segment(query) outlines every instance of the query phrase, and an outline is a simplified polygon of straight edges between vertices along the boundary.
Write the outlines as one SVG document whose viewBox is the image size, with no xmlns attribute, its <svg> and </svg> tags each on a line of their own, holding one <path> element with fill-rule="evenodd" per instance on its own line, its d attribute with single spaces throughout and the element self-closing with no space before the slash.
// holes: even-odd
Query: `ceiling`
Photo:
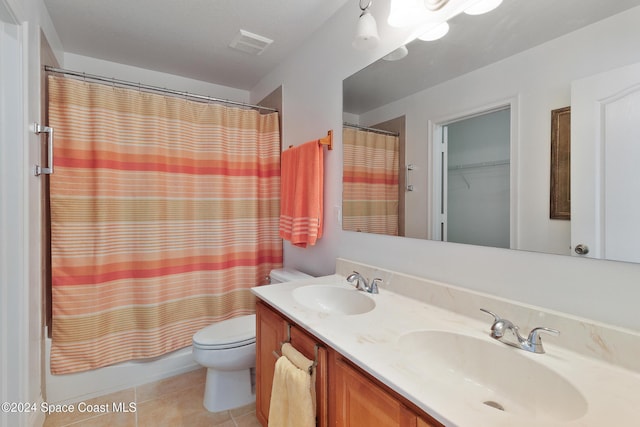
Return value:
<svg viewBox="0 0 640 427">
<path fill-rule="evenodd" d="M 350 0 L 48 0 L 44 0 L 65 52 L 72 53 L 195 79 L 238 89 L 250 90 Z M 421 88 L 426 88 L 509 56 L 639 4 L 640 0 L 590 1 L 580 0 L 505 0 L 499 8 L 483 16 L 469 16 L 462 14 L 450 21 L 451 31 L 442 39 L 435 42 L 413 42 L 408 57 L 395 63 L 380 61 L 367 69 L 365 79 L 345 80 L 345 110 L 356 114 L 401 98 Z M 241 29 L 275 40 L 263 53 L 257 56 L 232 49 L 229 45 Z M 387 4 L 379 0 L 372 8 L 386 8 Z M 385 77 L 393 76 L 391 83 L 379 84 Z M 387 24 L 379 21 L 379 27 Z"/>
<path fill-rule="evenodd" d="M 100 0 L 44 0 L 65 52 L 86 56 L 186 77 L 248 91 L 299 46 L 348 0 Z M 266 37 L 274 41 L 263 53 L 257 56 L 231 49 L 229 45 L 241 29 Z"/>
<path fill-rule="evenodd" d="M 450 20 L 450 32 L 443 38 L 433 42 L 415 41 L 408 45 L 409 55 L 398 62 L 378 61 L 344 81 L 344 110 L 349 113 L 360 114 L 482 67 L 553 39 L 633 7 L 640 5 L 640 0 L 596 1 L 592 0 L 504 0 L 501 6 L 485 15 L 473 16 L 461 14 Z"/>
</svg>

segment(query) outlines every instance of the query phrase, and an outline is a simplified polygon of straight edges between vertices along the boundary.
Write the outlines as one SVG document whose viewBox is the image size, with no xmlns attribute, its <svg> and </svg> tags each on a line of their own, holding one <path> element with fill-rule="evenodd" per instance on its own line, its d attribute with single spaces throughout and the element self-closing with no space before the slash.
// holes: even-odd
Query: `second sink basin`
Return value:
<svg viewBox="0 0 640 427">
<path fill-rule="evenodd" d="M 362 314 L 371 311 L 375 306 L 375 301 L 363 292 L 353 289 L 324 285 L 310 285 L 297 288 L 293 292 L 293 297 L 295 301 L 307 308 L 324 313 L 348 315 Z"/>
<path fill-rule="evenodd" d="M 399 337 L 398 346 L 409 362 L 404 368 L 415 374 L 424 376 L 425 380 L 437 382 L 454 391 L 460 402 L 472 402 L 486 405 L 487 410 L 503 411 L 505 415 L 520 417 L 533 417 L 537 419 L 558 422 L 574 420 L 584 415 L 587 409 L 587 404 L 581 393 L 570 383 L 557 373 L 532 358 L 537 357 L 550 357 L 546 355 L 530 354 L 500 343 L 446 331 L 422 330 L 408 333 Z"/>
</svg>

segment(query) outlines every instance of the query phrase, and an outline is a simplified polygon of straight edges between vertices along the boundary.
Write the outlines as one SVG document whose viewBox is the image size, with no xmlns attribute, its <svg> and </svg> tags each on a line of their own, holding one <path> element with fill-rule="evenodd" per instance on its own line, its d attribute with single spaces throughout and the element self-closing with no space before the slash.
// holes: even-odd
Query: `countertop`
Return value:
<svg viewBox="0 0 640 427">
<path fill-rule="evenodd" d="M 293 291 L 301 286 L 320 285 L 339 287 L 358 292 L 340 274 L 252 288 L 254 294 L 347 358 L 355 364 L 447 426 L 602 426 L 606 425 L 625 426 L 637 425 L 640 405 L 640 374 L 573 352 L 545 341 L 546 354 L 536 354 L 510 347 L 491 338 L 488 334 L 492 319 L 483 322 L 400 295 L 381 288 L 379 294 L 365 294 L 375 301 L 375 308 L 367 313 L 353 315 L 329 314 L 308 308 L 293 299 Z M 535 398 L 525 402 L 510 402 L 507 396 L 481 398 L 466 384 L 459 386 L 443 368 L 430 369 L 430 363 L 423 363 L 421 351 L 408 351 L 399 345 L 399 340 L 408 333 L 421 330 L 441 331 L 468 336 L 474 339 L 486 341 L 486 345 L 502 346 L 499 351 L 512 352 L 558 374 L 579 392 L 577 396 L 569 397 L 558 394 L 562 387 L 552 387 L 544 392 L 547 403 L 551 400 L 553 408 L 540 408 Z M 540 377 L 510 366 L 500 365 L 487 367 L 491 371 L 501 370 L 507 383 L 519 383 L 523 389 L 532 388 Z M 479 356 L 462 347 L 456 349 L 459 356 L 471 361 Z M 482 403 L 488 400 L 506 402 L 504 412 Z M 478 387 L 486 394 L 485 387 Z"/>
</svg>

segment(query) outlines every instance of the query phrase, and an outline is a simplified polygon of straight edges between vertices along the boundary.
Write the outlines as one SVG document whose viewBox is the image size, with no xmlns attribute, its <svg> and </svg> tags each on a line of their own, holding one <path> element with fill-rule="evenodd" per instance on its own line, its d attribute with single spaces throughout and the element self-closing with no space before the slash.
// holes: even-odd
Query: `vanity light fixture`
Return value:
<svg viewBox="0 0 640 427">
<path fill-rule="evenodd" d="M 383 60 L 390 61 L 396 61 L 401 59 L 407 56 L 408 52 L 407 46 L 403 45 L 388 54 L 382 58 Z"/>
<path fill-rule="evenodd" d="M 390 26 L 400 28 L 420 25 L 429 20 L 432 25 L 438 21 L 445 21 L 462 12 L 472 15 L 477 15 L 488 12 L 498 7 L 502 2 L 502 0 L 390 0 L 390 10 L 387 22 Z"/>
<path fill-rule="evenodd" d="M 469 15 L 479 15 L 487 13 L 496 8 L 502 3 L 502 0 L 481 0 L 464 10 L 464 12 Z"/>
<path fill-rule="evenodd" d="M 434 27 L 433 26 L 428 29 L 420 35 L 419 34 L 418 39 L 425 41 L 434 41 L 439 39 L 443 37 L 448 33 L 450 27 L 447 21 L 439 24 Z"/>
<path fill-rule="evenodd" d="M 426 11 L 424 0 L 390 0 L 390 10 L 387 22 L 390 26 L 398 28 L 408 27 L 409 26 L 418 24 L 423 18 Z"/>
<path fill-rule="evenodd" d="M 358 20 L 355 38 L 352 43 L 353 46 L 358 49 L 370 49 L 375 47 L 380 40 L 377 29 L 377 25 L 374 17 L 369 13 L 368 9 L 371 5 L 373 1 L 369 0 L 364 7 L 363 4 L 363 0 L 359 0 L 359 6 L 362 12 Z"/>
<path fill-rule="evenodd" d="M 436 11 L 440 9 L 444 6 L 450 1 L 448 0 L 423 0 L 424 5 L 427 10 L 432 11 Z"/>
</svg>

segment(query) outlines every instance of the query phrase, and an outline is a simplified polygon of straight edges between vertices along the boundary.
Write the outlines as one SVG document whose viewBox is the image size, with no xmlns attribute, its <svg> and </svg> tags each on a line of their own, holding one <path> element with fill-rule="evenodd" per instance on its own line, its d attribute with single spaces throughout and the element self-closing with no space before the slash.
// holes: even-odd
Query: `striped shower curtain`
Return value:
<svg viewBox="0 0 640 427">
<path fill-rule="evenodd" d="M 343 131 L 343 226 L 345 230 L 392 235 L 398 235 L 399 183 L 398 175 L 399 167 L 399 137 L 345 127 Z"/>
<path fill-rule="evenodd" d="M 282 264 L 282 242 L 278 236 L 280 147 L 277 113 L 262 115 L 255 111 L 202 103 L 53 76 L 49 78 L 49 123 L 55 130 L 55 173 L 51 178 L 52 333 L 51 371 L 56 375 L 88 370 L 127 360 L 153 357 L 190 345 L 193 333 L 214 322 L 254 311 L 254 300 L 249 288 L 260 283 L 270 270 Z"/>
</svg>

